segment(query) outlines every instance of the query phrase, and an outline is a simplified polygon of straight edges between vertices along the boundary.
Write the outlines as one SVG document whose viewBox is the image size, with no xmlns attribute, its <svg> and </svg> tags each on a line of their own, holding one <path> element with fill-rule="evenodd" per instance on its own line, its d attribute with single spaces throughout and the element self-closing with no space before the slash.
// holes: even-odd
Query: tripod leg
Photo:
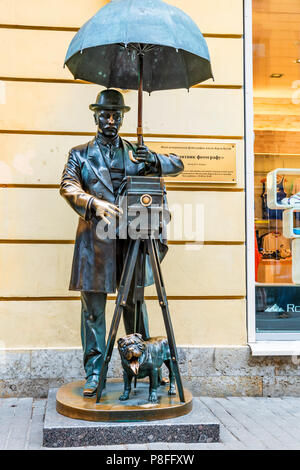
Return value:
<svg viewBox="0 0 300 470">
<path fill-rule="evenodd" d="M 180 373 L 179 369 L 178 360 L 177 350 L 175 340 L 168 304 L 167 297 L 162 276 L 157 250 L 156 243 L 154 239 L 147 239 L 148 253 L 149 251 L 151 265 L 154 276 L 159 302 L 161 307 L 166 330 L 168 340 L 170 349 L 171 357 L 178 390 L 179 395 L 181 402 L 185 402 L 184 391 L 183 387 Z"/>
<path fill-rule="evenodd" d="M 144 241 L 142 239 L 140 246 L 140 250 L 138 259 L 136 264 L 135 275 L 135 294 L 134 298 L 135 304 L 135 320 L 134 331 L 139 333 L 141 328 L 142 322 L 142 307 L 144 300 L 144 293 L 145 271 L 145 256 L 146 246 Z M 137 385 L 137 378 L 135 375 L 134 380 L 134 389 Z"/>
<path fill-rule="evenodd" d="M 141 309 L 141 305 L 142 305 L 140 300 L 136 300 L 135 311 L 135 326 L 134 331 L 137 332 L 139 331 L 141 322 L 141 313 L 142 315 Z M 138 387 L 137 386 L 137 376 L 135 376 L 134 379 L 134 388 Z"/>
<path fill-rule="evenodd" d="M 126 304 L 130 286 L 138 254 L 139 248 L 140 240 L 131 241 L 128 250 L 122 274 L 116 302 L 116 305 L 109 333 L 103 364 L 101 369 L 96 398 L 96 403 L 100 403 L 101 396 L 103 391 L 108 369 L 108 365 L 110 361 L 113 350 L 123 308 Z"/>
<path fill-rule="evenodd" d="M 144 300 L 144 294 L 145 272 L 145 256 L 146 248 L 145 241 L 141 239 L 139 255 L 137 261 L 135 271 L 135 279 L 134 294 L 133 299 L 136 307 L 135 310 L 135 316 L 134 331 L 140 333 L 141 328 L 142 324 L 142 307 Z"/>
</svg>

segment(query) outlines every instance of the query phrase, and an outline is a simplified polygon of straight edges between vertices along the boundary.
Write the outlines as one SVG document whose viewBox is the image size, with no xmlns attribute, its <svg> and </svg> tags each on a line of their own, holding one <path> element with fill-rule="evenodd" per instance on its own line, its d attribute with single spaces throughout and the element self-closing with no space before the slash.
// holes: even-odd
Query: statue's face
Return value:
<svg viewBox="0 0 300 470">
<path fill-rule="evenodd" d="M 95 120 L 98 127 L 99 132 L 103 133 L 105 137 L 109 138 L 113 138 L 117 135 L 120 128 L 123 122 L 123 116 L 124 114 L 122 110 L 108 110 L 104 109 L 95 113 Z"/>
</svg>

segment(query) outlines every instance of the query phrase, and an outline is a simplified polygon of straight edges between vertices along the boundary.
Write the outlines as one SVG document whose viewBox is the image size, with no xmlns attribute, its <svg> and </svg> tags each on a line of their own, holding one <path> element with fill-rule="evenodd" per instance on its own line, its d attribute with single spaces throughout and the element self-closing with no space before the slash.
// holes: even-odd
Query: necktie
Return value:
<svg viewBox="0 0 300 470">
<path fill-rule="evenodd" d="M 112 148 L 112 144 L 110 143 L 107 144 L 108 150 L 108 154 L 110 159 L 112 159 L 113 153 Z"/>
</svg>

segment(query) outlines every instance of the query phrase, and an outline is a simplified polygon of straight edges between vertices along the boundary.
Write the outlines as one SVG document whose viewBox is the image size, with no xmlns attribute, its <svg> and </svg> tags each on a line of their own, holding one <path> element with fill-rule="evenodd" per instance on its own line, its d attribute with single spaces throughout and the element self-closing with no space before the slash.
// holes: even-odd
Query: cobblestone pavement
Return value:
<svg viewBox="0 0 300 470">
<path fill-rule="evenodd" d="M 201 397 L 194 400 L 201 400 L 217 418 L 221 425 L 221 442 L 216 444 L 179 444 L 155 443 L 140 445 L 134 445 L 86 447 L 84 449 L 126 450 L 130 451 L 141 450 L 204 450 L 275 449 L 300 450 L 300 398 L 285 397 L 281 398 L 265 398 L 239 397 L 217 398 Z M 46 399 L 18 398 L 0 399 L 0 449 L 41 449 L 43 424 L 46 403 Z M 75 450 L 80 448 L 71 448 Z"/>
</svg>

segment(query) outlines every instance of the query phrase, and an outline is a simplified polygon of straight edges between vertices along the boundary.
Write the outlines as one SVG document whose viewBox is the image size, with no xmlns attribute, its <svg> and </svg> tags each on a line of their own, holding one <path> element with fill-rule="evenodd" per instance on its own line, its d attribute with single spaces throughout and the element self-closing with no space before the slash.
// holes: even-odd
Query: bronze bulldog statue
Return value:
<svg viewBox="0 0 300 470">
<path fill-rule="evenodd" d="M 157 403 L 157 387 L 163 383 L 161 373 L 161 367 L 164 362 L 169 371 L 169 383 L 170 383 L 168 395 L 176 395 L 175 384 L 175 378 L 167 338 L 163 337 L 154 337 L 144 341 L 141 334 L 135 333 L 123 337 L 118 340 L 118 347 L 123 368 L 124 390 L 123 394 L 118 398 L 122 401 L 128 400 L 131 389 L 131 384 L 133 377 L 141 378 L 149 377 L 150 382 L 148 402 Z"/>
</svg>

